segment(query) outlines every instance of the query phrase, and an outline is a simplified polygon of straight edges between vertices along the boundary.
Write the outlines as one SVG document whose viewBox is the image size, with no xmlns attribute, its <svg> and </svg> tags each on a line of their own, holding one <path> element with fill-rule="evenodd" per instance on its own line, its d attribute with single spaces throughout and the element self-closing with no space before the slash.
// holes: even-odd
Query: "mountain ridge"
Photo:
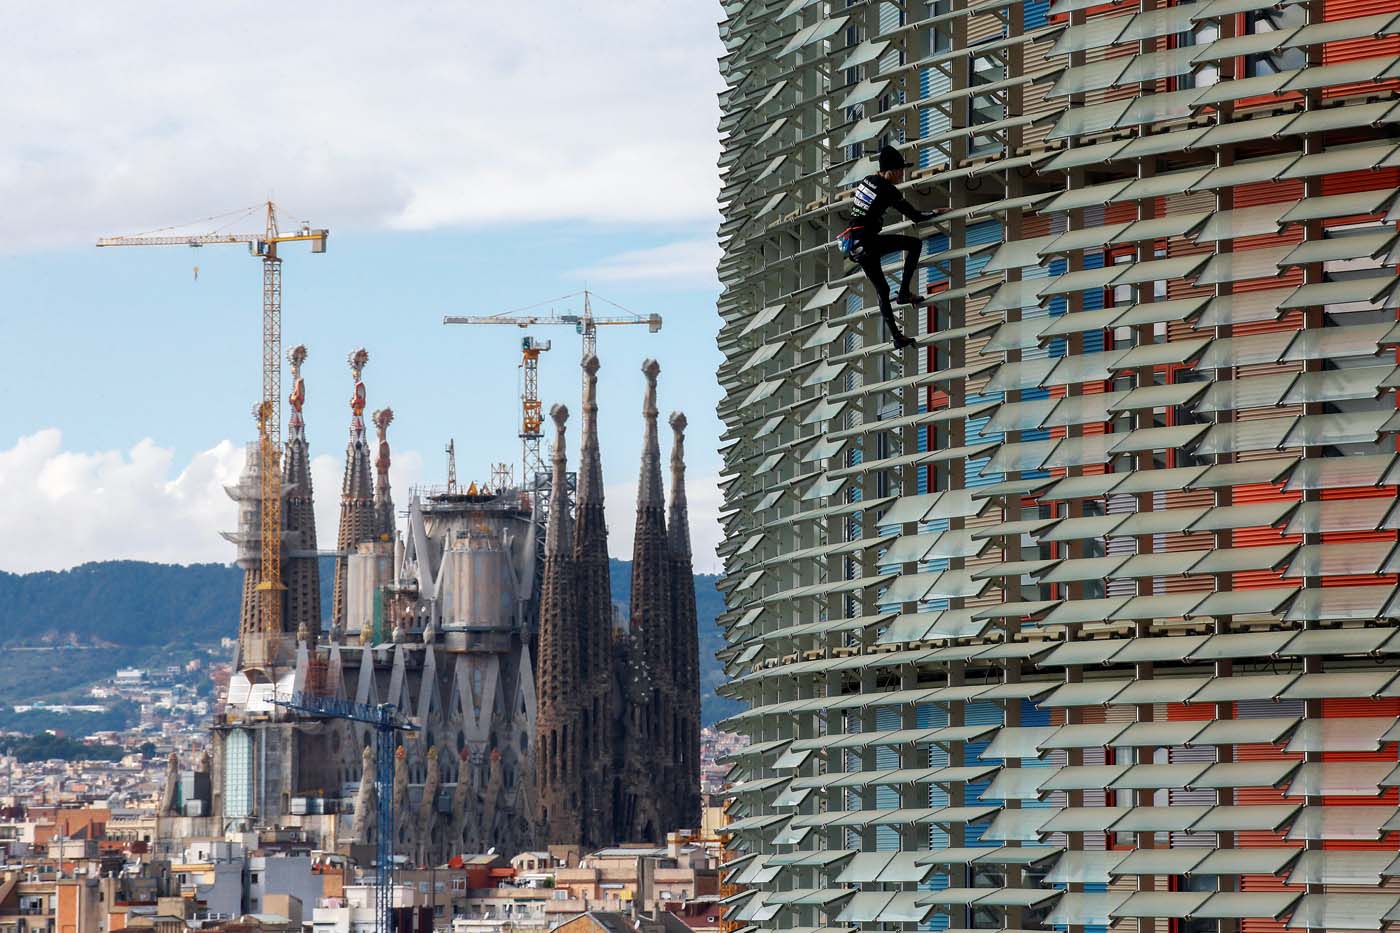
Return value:
<svg viewBox="0 0 1400 933">
<path fill-rule="evenodd" d="M 121 649 L 112 653 L 114 663 L 132 663 L 132 653 L 190 644 L 211 644 L 236 634 L 243 573 L 230 563 L 177 565 L 125 560 L 86 563 L 67 570 L 17 574 L 0 571 L 0 647 L 69 645 Z M 715 695 L 714 688 L 723 681 L 723 672 L 713 653 L 724 645 L 714 619 L 724 608 L 715 575 L 695 575 L 701 646 L 702 720 L 708 725 L 738 709 L 738 705 Z M 610 560 L 612 600 L 626 606 L 630 593 L 630 561 Z M 322 558 L 322 605 L 329 608 L 334 559 Z M 52 693 L 60 693 L 83 684 L 53 682 Z"/>
</svg>

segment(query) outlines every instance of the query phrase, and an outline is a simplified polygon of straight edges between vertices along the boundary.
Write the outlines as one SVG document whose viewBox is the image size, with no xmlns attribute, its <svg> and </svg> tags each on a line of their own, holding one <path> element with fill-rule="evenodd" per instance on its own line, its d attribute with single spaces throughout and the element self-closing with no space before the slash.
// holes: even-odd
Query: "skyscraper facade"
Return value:
<svg viewBox="0 0 1400 933">
<path fill-rule="evenodd" d="M 1396 325 L 1400 156 L 1400 5 L 1391 0 L 1199 0 L 1195 3 L 977 0 L 894 3 L 735 0 L 724 4 L 721 311 L 726 666 L 726 692 L 748 706 L 724 725 L 752 738 L 735 763 L 730 844 L 740 855 L 726 919 L 753 928 L 1170 930 L 1380 929 L 1398 920 L 1400 682 Z M 926 305 L 900 308 L 914 347 L 894 349 L 865 278 L 835 247 L 878 145 L 895 145 L 916 168 L 900 186 L 915 207 L 943 212 L 925 227 L 918 285 Z"/>
</svg>

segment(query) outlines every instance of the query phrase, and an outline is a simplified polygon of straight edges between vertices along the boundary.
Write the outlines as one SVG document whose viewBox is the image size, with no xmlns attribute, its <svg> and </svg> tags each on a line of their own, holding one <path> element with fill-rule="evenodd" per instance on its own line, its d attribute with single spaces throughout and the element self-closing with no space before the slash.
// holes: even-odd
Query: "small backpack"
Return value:
<svg viewBox="0 0 1400 933">
<path fill-rule="evenodd" d="M 851 226 L 842 231 L 837 237 L 837 244 L 842 255 L 852 262 L 859 262 L 864 254 L 864 247 L 860 233 L 861 227 Z"/>
</svg>

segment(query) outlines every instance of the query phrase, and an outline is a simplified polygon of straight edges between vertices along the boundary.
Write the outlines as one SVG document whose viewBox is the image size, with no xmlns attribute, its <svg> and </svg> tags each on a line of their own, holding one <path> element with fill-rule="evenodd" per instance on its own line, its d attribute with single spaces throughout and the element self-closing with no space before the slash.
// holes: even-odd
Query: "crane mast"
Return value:
<svg viewBox="0 0 1400 933">
<path fill-rule="evenodd" d="M 370 726 L 375 732 L 374 754 L 376 767 L 375 781 L 376 787 L 375 925 L 376 933 L 393 933 L 392 883 L 393 879 L 393 845 L 395 837 L 395 815 L 393 803 L 393 786 L 394 764 L 399 733 L 418 732 L 418 725 L 403 717 L 392 704 L 364 704 L 331 696 L 299 691 L 286 698 L 277 696 L 272 703 L 290 711 L 317 718 L 344 720 Z"/>
<path fill-rule="evenodd" d="M 253 665 L 270 666 L 276 649 L 271 640 L 281 637 L 281 592 L 286 589 L 281 580 L 281 552 L 282 502 L 280 456 L 282 448 L 281 412 L 281 261 L 277 254 L 277 231 L 275 211 L 268 201 L 266 217 L 263 263 L 261 400 L 259 426 L 260 464 L 260 575 L 258 589 L 261 597 L 264 643 L 261 647 L 263 657 L 250 659 Z"/>
<path fill-rule="evenodd" d="M 261 233 L 214 233 L 183 235 L 164 232 L 100 238 L 97 247 L 182 245 L 193 247 L 239 243 L 248 245 L 251 254 L 262 260 L 261 377 L 261 398 L 254 411 L 258 426 L 260 515 L 259 568 L 260 613 L 262 622 L 259 638 L 241 640 L 243 669 L 268 673 L 276 663 L 282 625 L 281 612 L 281 531 L 282 497 L 280 464 L 282 447 L 281 386 L 282 298 L 281 260 L 278 249 L 279 243 L 309 241 L 313 253 L 325 252 L 328 231 L 302 224 L 297 232 L 284 235 L 279 231 L 275 203 L 271 201 L 239 213 L 246 216 L 259 209 L 264 209 L 264 224 Z"/>
<path fill-rule="evenodd" d="M 522 339 L 522 357 L 520 366 L 522 375 L 521 399 L 522 413 L 520 436 L 522 444 L 522 485 L 528 489 L 535 489 L 544 473 L 543 460 L 540 452 L 543 420 L 542 409 L 538 386 L 538 366 L 540 353 L 551 349 L 551 343 L 528 336 Z"/>
</svg>

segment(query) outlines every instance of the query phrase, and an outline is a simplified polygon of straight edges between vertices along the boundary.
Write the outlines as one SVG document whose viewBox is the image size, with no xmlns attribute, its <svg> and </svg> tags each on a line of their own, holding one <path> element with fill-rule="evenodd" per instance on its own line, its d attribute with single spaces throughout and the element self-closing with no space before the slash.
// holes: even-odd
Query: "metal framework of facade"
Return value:
<svg viewBox="0 0 1400 933">
<path fill-rule="evenodd" d="M 1195 3 L 979 0 L 732 0 L 724 4 L 721 311 L 725 597 L 727 692 L 749 706 L 724 725 L 752 737 L 733 771 L 729 923 L 759 929 L 844 930 L 1103 928 L 1180 933 L 1382 928 L 1400 922 L 1400 596 L 1397 315 L 1400 304 L 1400 2 L 1393 0 L 1199 0 Z M 918 345 L 899 354 L 885 340 L 870 288 L 834 248 L 851 192 L 879 142 L 898 144 L 921 168 L 903 185 L 916 206 L 946 209 L 925 246 L 920 282 L 932 302 L 905 320 Z"/>
</svg>

